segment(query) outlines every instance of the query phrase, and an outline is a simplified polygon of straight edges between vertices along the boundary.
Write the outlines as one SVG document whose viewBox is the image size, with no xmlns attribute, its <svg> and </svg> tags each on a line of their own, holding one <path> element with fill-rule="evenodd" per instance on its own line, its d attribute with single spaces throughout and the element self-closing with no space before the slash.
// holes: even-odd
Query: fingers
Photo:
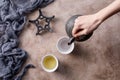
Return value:
<svg viewBox="0 0 120 80">
<path fill-rule="evenodd" d="M 76 19 L 75 22 L 72 32 L 72 34 L 75 38 L 75 35 L 80 29 L 81 24 L 80 26 L 78 23 L 78 19 Z"/>
<path fill-rule="evenodd" d="M 75 24 L 74 29 L 73 27 L 72 33 L 73 37 L 78 37 L 83 35 L 87 35 L 87 29 L 82 28 L 82 25 Z"/>
<path fill-rule="evenodd" d="M 75 37 L 78 37 L 83 35 L 87 35 L 87 29 L 83 29 L 77 26 L 75 26 L 72 31 L 72 35 Z"/>
<path fill-rule="evenodd" d="M 72 29 L 72 34 L 75 38 L 75 35 L 78 31 L 79 30 L 78 26 L 74 26 L 73 31 Z"/>
<path fill-rule="evenodd" d="M 78 17 L 75 21 L 74 28 L 73 27 L 72 33 L 73 37 L 78 37 L 82 35 L 86 35 L 87 33 L 87 28 L 86 30 L 81 20 L 80 21 Z"/>
<path fill-rule="evenodd" d="M 80 31 L 73 36 L 78 37 L 83 35 L 87 35 L 87 30 L 85 29 L 81 31 Z"/>
</svg>

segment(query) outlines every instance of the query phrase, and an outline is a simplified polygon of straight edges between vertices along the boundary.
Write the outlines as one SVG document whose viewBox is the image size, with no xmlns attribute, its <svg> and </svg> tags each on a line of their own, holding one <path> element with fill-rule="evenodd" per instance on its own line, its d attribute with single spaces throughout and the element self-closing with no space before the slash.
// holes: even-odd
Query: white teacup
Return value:
<svg viewBox="0 0 120 80">
<path fill-rule="evenodd" d="M 45 70 L 47 72 L 53 72 L 57 70 L 58 66 L 58 60 L 54 55 L 50 54 L 49 54 L 47 55 L 46 55 L 42 58 L 41 65 L 44 71 Z"/>
<path fill-rule="evenodd" d="M 56 46 L 58 51 L 62 54 L 70 54 L 74 49 L 74 45 L 76 44 L 72 43 L 71 45 L 68 45 L 69 39 L 68 37 L 63 37 L 59 39 Z"/>
</svg>

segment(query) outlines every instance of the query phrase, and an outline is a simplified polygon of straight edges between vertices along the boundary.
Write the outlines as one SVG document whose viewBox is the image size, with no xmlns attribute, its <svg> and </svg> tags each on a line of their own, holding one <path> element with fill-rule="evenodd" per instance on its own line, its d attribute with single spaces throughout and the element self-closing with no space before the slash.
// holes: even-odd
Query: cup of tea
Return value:
<svg viewBox="0 0 120 80">
<path fill-rule="evenodd" d="M 58 60 L 56 56 L 55 58 L 55 56 L 51 54 L 48 54 L 44 56 L 41 61 L 41 65 L 44 71 L 49 72 L 55 72 L 57 70 L 58 66 Z"/>
<path fill-rule="evenodd" d="M 62 54 L 70 54 L 74 49 L 74 45 L 75 45 L 73 41 L 73 43 L 69 45 L 68 42 L 69 44 L 69 37 L 65 37 L 67 36 L 59 38 L 56 46 L 58 51 Z"/>
</svg>

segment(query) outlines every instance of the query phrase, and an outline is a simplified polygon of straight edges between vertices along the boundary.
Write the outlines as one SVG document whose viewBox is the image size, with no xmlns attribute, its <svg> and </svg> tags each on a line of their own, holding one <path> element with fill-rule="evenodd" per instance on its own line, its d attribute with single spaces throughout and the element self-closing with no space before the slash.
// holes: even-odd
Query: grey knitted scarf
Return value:
<svg viewBox="0 0 120 80">
<path fill-rule="evenodd" d="M 27 19 L 26 18 L 26 14 L 31 12 L 37 8 L 42 8 L 46 6 L 55 0 L 0 0 L 0 80 L 22 80 L 23 75 L 24 75 L 28 68 L 33 68 L 35 67 L 31 64 L 27 65 L 22 69 L 22 67 L 25 62 L 27 58 L 27 53 L 23 50 L 18 47 L 19 45 L 19 40 L 18 38 L 21 32 L 22 31 Z"/>
</svg>

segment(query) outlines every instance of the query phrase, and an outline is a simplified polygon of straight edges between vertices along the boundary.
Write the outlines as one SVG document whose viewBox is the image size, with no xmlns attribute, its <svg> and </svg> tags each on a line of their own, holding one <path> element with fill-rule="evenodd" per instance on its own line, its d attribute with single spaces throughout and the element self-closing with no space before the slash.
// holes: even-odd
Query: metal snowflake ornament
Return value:
<svg viewBox="0 0 120 80">
<path fill-rule="evenodd" d="M 49 17 L 44 16 L 40 8 L 39 11 L 39 17 L 38 15 L 37 19 L 33 20 L 29 20 L 29 22 L 33 23 L 33 25 L 34 23 L 37 28 L 37 32 L 36 35 L 41 35 L 41 33 L 46 31 L 53 32 L 52 28 L 50 26 L 51 21 L 55 18 L 55 16 Z M 43 24 L 44 22 L 44 26 Z"/>
</svg>

